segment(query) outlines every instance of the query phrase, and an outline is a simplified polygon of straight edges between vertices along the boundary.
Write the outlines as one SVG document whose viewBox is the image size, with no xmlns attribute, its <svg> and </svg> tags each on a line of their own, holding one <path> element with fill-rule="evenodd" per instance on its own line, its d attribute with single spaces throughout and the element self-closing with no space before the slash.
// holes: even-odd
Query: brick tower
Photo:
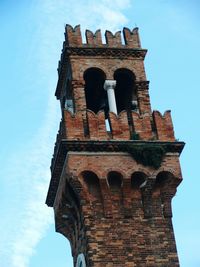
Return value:
<svg viewBox="0 0 200 267">
<path fill-rule="evenodd" d="M 62 117 L 58 133 L 51 165 L 51 171 L 52 175 L 46 202 L 48 206 L 54 207 L 56 231 L 63 234 L 70 242 L 75 267 L 145 267 L 175 267 L 179 265 L 173 229 L 171 201 L 182 178 L 179 162 L 179 156 L 184 146 L 183 142 L 176 141 L 174 134 L 170 111 L 166 111 L 163 115 L 156 111 L 151 111 L 148 87 L 149 83 L 146 79 L 144 67 L 144 60 L 147 50 L 141 48 L 137 27 L 131 31 L 124 27 L 123 32 L 124 42 L 122 42 L 120 32 L 113 34 L 109 31 L 105 32 L 106 44 L 102 43 L 100 29 L 94 34 L 90 31 L 86 30 L 86 43 L 82 42 L 80 26 L 73 27 L 66 25 L 65 39 L 58 69 L 58 82 L 55 94 L 61 105 Z"/>
</svg>

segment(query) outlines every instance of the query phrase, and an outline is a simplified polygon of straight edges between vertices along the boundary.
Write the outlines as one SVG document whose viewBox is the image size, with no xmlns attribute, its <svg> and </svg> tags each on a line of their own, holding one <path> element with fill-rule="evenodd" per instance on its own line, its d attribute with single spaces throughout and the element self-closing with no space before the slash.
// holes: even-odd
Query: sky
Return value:
<svg viewBox="0 0 200 267">
<path fill-rule="evenodd" d="M 113 31 L 122 30 L 124 26 L 131 28 L 139 27 L 142 47 L 148 49 L 145 64 L 147 77 L 150 82 L 150 93 L 152 109 L 162 112 L 171 109 L 176 138 L 181 141 L 185 141 L 186 145 L 180 158 L 184 180 L 177 190 L 177 194 L 173 200 L 173 222 L 179 258 L 181 267 L 200 267 L 200 212 L 199 205 L 200 201 L 198 169 L 200 162 L 199 153 L 200 149 L 199 142 L 200 122 L 199 101 L 200 97 L 199 84 L 200 57 L 199 53 L 200 43 L 200 20 L 199 16 L 200 4 L 199 0 L 97 0 L 17 0 L 0 0 L 0 88 L 1 92 L 0 103 L 1 137 L 0 161 L 1 165 L 0 172 L 0 267 L 73 267 L 69 243 L 62 235 L 55 233 L 54 224 L 53 210 L 44 205 L 50 179 L 50 162 L 60 119 L 59 103 L 54 96 L 57 80 L 57 64 L 59 59 L 64 38 L 64 27 L 66 23 L 74 26 L 81 23 L 82 33 L 86 28 L 95 31 L 101 27 L 102 33 L 107 29 Z"/>
</svg>

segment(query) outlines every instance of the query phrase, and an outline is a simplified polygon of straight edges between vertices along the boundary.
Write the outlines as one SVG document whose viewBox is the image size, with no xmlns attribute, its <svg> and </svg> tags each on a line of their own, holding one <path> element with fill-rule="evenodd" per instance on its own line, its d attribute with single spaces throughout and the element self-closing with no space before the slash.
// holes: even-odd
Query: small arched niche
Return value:
<svg viewBox="0 0 200 267">
<path fill-rule="evenodd" d="M 179 182 L 177 178 L 170 172 L 166 171 L 161 171 L 163 172 L 158 173 L 155 183 L 153 193 L 153 197 L 158 199 L 159 198 L 160 199 L 161 211 L 162 215 L 165 217 L 172 217 L 172 212 L 171 201 L 176 191 L 176 188 Z"/>
<path fill-rule="evenodd" d="M 123 110 L 127 110 L 128 111 L 137 109 L 137 99 L 135 83 L 135 76 L 133 72 L 128 69 L 122 68 L 116 70 L 114 74 L 114 78 L 116 81 L 115 95 L 117 108 L 118 113 L 119 113 Z"/>
<path fill-rule="evenodd" d="M 158 174 L 156 178 L 156 181 L 154 186 L 155 190 L 159 188 L 162 188 L 169 184 L 172 180 L 173 180 L 174 176 L 171 172 L 165 171 L 163 171 L 159 173 Z"/>
<path fill-rule="evenodd" d="M 121 191 L 122 183 L 122 177 L 121 173 L 114 171 L 112 171 L 108 173 L 107 179 L 110 189 L 113 193 Z"/>
<path fill-rule="evenodd" d="M 83 181 L 87 188 L 88 192 L 92 195 L 97 198 L 100 198 L 101 194 L 99 179 L 98 177 L 94 172 L 90 171 L 83 171 L 81 174 Z"/>
<path fill-rule="evenodd" d="M 91 110 L 95 113 L 96 113 L 101 110 L 105 110 L 105 112 L 108 112 L 108 104 L 106 92 L 103 87 L 106 77 L 105 73 L 100 69 L 98 68 L 90 68 L 85 71 L 84 75 L 85 85 L 85 91 L 86 103 L 87 109 Z"/>
<path fill-rule="evenodd" d="M 147 177 L 147 175 L 145 173 L 141 172 L 134 172 L 131 177 L 131 185 L 132 189 L 137 190 L 139 190 L 142 184 L 146 181 Z"/>
</svg>

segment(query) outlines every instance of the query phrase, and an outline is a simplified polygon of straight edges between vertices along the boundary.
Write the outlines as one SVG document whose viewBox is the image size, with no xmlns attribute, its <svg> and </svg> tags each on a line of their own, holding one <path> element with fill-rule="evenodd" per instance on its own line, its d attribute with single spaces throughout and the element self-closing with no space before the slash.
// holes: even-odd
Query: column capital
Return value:
<svg viewBox="0 0 200 267">
<path fill-rule="evenodd" d="M 116 85 L 116 80 L 105 80 L 104 84 L 104 88 L 107 92 L 108 89 L 115 89 Z"/>
</svg>

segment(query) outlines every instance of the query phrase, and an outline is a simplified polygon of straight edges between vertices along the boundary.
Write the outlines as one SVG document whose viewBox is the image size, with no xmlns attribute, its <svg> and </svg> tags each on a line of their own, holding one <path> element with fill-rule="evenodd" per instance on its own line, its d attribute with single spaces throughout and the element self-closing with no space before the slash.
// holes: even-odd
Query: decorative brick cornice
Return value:
<svg viewBox="0 0 200 267">
<path fill-rule="evenodd" d="M 92 47 L 84 46 L 84 45 L 80 47 L 71 47 L 67 46 L 63 48 L 63 51 L 61 55 L 61 58 L 58 65 L 58 70 L 59 78 L 55 94 L 59 100 L 59 95 L 61 90 L 62 84 L 65 78 L 65 76 L 67 65 L 68 60 L 70 56 L 82 56 L 93 57 L 119 58 L 124 59 L 131 58 L 144 60 L 147 50 L 145 49 L 127 48 L 127 46 L 122 47 L 118 48 L 114 47 L 108 47 L 108 45 L 102 45 L 102 47 Z M 144 81 L 142 82 L 138 82 L 138 86 L 143 85 Z"/>
<path fill-rule="evenodd" d="M 184 142 L 169 142 L 149 141 L 131 141 L 133 140 L 127 141 L 86 141 L 68 140 L 64 139 L 66 140 L 62 140 L 62 145 L 69 151 L 81 151 L 86 152 L 84 151 L 103 152 L 119 152 L 124 151 L 124 148 L 129 145 L 136 146 L 134 147 L 139 147 L 144 145 L 148 147 L 148 145 L 153 146 L 161 146 L 165 147 L 167 153 L 168 152 L 174 152 L 181 153 L 182 150 L 184 145 Z"/>
<path fill-rule="evenodd" d="M 125 58 L 134 57 L 132 58 L 144 59 L 147 52 L 147 50 L 145 49 L 133 49 L 124 47 L 122 48 L 107 47 L 107 45 L 102 46 L 104 47 L 83 47 L 85 46 L 79 47 L 65 47 L 65 51 L 66 55 L 71 56 L 69 55 L 84 56 L 91 56 L 93 57 L 98 56 L 107 57 Z"/>
</svg>

